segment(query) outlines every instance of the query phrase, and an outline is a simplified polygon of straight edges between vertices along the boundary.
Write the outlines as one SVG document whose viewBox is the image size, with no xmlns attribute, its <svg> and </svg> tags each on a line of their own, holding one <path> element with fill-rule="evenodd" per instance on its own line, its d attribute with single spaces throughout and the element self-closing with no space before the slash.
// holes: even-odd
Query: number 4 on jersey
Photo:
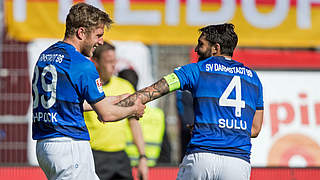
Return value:
<svg viewBox="0 0 320 180">
<path fill-rule="evenodd" d="M 235 107 L 235 116 L 237 117 L 241 117 L 241 108 L 245 108 L 245 101 L 241 100 L 241 80 L 239 76 L 234 76 L 233 78 L 223 93 L 219 100 L 219 106 L 222 106 Z M 236 99 L 228 99 L 229 96 L 235 87 Z"/>
</svg>

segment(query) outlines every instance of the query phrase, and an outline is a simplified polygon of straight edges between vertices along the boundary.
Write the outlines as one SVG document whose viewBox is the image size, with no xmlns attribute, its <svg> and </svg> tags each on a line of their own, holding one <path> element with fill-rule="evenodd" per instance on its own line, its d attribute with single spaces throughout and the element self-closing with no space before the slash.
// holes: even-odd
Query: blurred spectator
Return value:
<svg viewBox="0 0 320 180">
<path fill-rule="evenodd" d="M 118 77 L 125 79 L 131 83 L 135 90 L 137 90 L 138 80 L 138 76 L 136 72 L 134 70 L 130 69 L 123 69 L 125 70 L 121 70 L 118 74 Z"/>
<path fill-rule="evenodd" d="M 138 147 L 139 160 L 138 173 L 142 179 L 148 179 L 148 174 L 147 159 L 145 153 L 144 146 L 144 142 L 140 125 L 138 121 L 134 118 L 126 119 L 117 122 L 107 123 L 103 124 L 96 120 L 98 116 L 93 112 L 85 112 L 84 115 L 85 119 L 91 138 L 90 142 L 93 153 L 95 164 L 96 172 L 100 179 L 106 180 L 109 179 L 133 179 L 129 158 L 125 152 L 126 142 L 126 127 L 128 121 L 133 135 L 133 141 Z M 105 42 L 103 45 L 97 47 L 93 55 L 92 59 L 96 66 L 103 84 L 103 90 L 107 96 L 113 96 L 135 92 L 133 86 L 127 81 L 119 77 L 113 76 L 114 68 L 116 63 L 115 52 L 115 46 Z"/>
<path fill-rule="evenodd" d="M 157 161 L 157 164 L 162 164 L 164 166 L 170 164 L 171 164 L 172 161 L 171 154 L 172 149 L 171 146 L 167 131 L 167 129 L 165 129 L 163 137 L 163 139 L 161 147 L 160 155 Z M 166 124 L 165 127 L 167 127 Z"/>
<path fill-rule="evenodd" d="M 140 118 L 139 122 L 142 128 L 143 135 L 145 142 L 145 152 L 148 158 L 148 166 L 155 166 L 160 155 L 162 142 L 164 134 L 165 128 L 165 119 L 164 112 L 159 108 L 154 108 L 147 106 L 144 116 Z M 128 127 L 127 129 L 127 144 L 126 151 L 131 161 L 131 165 L 134 166 L 138 165 L 139 155 L 138 151 L 132 140 L 132 136 Z M 127 80 L 133 85 L 136 91 L 138 81 L 138 75 L 134 70 L 130 69 L 126 69 L 119 72 L 118 76 Z"/>
</svg>

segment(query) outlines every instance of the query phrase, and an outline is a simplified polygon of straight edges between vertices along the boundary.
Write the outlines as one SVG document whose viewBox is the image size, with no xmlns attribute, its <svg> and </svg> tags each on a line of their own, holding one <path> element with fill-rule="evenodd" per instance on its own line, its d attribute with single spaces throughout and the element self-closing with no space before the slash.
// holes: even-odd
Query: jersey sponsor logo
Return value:
<svg viewBox="0 0 320 180">
<path fill-rule="evenodd" d="M 102 84 L 100 78 L 98 78 L 95 80 L 97 87 L 98 90 L 101 94 L 103 91 Z"/>
<path fill-rule="evenodd" d="M 230 119 L 222 119 L 222 118 L 218 120 L 219 126 L 221 128 L 235 129 L 239 129 L 246 130 L 247 129 L 247 125 L 246 121 L 242 120 Z"/>
</svg>

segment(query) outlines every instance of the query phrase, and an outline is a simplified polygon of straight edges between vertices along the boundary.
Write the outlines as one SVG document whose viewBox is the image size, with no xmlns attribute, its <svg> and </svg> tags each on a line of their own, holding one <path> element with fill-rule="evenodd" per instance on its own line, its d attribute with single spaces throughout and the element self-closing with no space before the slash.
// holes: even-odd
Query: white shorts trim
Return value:
<svg viewBox="0 0 320 180">
<path fill-rule="evenodd" d="M 40 166 L 46 175 L 49 180 L 58 179 L 64 179 L 87 180 L 97 180 L 99 179 L 95 172 L 94 162 L 92 153 L 89 142 L 84 140 L 76 140 L 72 138 L 66 137 L 59 137 L 57 138 L 50 138 L 37 141 L 36 148 L 37 159 Z"/>
<path fill-rule="evenodd" d="M 215 153 L 206 153 L 200 152 L 202 153 L 195 153 L 189 154 L 184 157 L 182 162 L 179 167 L 179 171 L 177 176 L 177 180 L 235 180 L 233 179 L 242 180 L 249 180 L 250 178 L 251 168 L 250 164 L 246 161 L 239 158 L 214 154 Z"/>
</svg>

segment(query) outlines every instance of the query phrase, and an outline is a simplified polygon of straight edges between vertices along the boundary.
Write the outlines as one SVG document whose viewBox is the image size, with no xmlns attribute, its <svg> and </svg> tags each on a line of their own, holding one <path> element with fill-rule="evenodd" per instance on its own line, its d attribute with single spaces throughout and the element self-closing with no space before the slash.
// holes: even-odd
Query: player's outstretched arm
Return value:
<svg viewBox="0 0 320 180">
<path fill-rule="evenodd" d="M 115 104 L 122 100 L 123 99 L 129 96 L 131 94 L 121 94 L 123 95 L 115 96 L 107 96 L 106 98 L 107 102 L 111 104 Z M 83 109 L 85 112 L 88 111 L 93 111 L 93 109 L 90 104 L 86 101 L 84 101 L 83 105 Z"/>
<path fill-rule="evenodd" d="M 263 116 L 264 110 L 256 110 L 253 121 L 252 125 L 251 134 L 251 138 L 256 138 L 259 134 L 260 133 L 263 121 Z"/>
<path fill-rule="evenodd" d="M 169 92 L 169 88 L 168 84 L 164 78 L 162 78 L 157 82 L 152 85 L 140 90 L 133 94 L 116 104 L 123 107 L 126 107 L 132 105 L 134 101 L 138 100 L 136 99 L 141 99 L 142 104 L 145 104 L 166 94 Z"/>
<path fill-rule="evenodd" d="M 103 122 L 107 122 L 118 121 L 128 117 L 132 117 L 132 116 L 140 118 L 144 113 L 145 105 L 141 103 L 141 99 L 136 99 L 130 106 L 122 107 L 115 105 L 111 102 L 110 103 L 110 98 L 107 97 L 100 101 L 94 104 L 91 104 L 92 109 L 97 113 L 99 120 Z"/>
<path fill-rule="evenodd" d="M 157 82 L 152 85 L 140 90 L 126 98 L 125 99 L 120 101 L 117 105 L 125 107 L 131 105 L 135 100 L 140 99 L 143 104 L 145 104 L 149 102 L 165 95 L 170 92 L 174 91 L 180 88 L 180 82 L 177 76 L 173 73 L 164 77 Z"/>
</svg>

